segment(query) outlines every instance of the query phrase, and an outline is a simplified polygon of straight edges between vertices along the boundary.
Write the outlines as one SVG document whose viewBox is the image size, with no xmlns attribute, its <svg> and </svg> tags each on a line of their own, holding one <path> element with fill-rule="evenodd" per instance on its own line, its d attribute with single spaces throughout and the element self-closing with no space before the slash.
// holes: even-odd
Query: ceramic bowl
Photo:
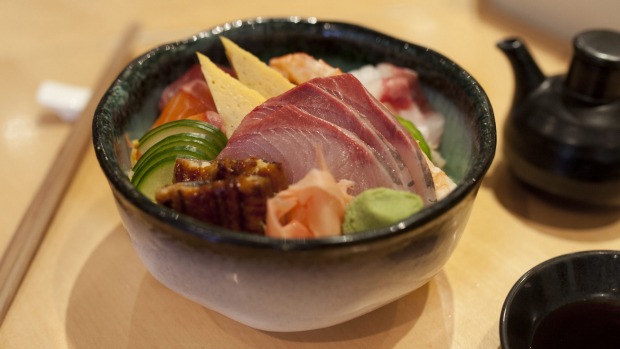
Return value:
<svg viewBox="0 0 620 349">
<path fill-rule="evenodd" d="M 502 308 L 500 320 L 500 339 L 502 349 L 536 349 L 538 344 L 543 348 L 574 348 L 620 348 L 620 272 L 620 251 L 583 251 L 564 255 L 548 260 L 531 269 L 518 280 L 510 291 Z M 616 345 L 595 342 L 604 339 L 597 331 L 606 328 L 611 322 L 616 331 L 610 331 L 615 337 Z M 561 326 L 561 335 L 549 338 L 554 326 Z M 594 339 L 587 338 L 589 326 L 594 328 Z M 547 343 L 543 346 L 543 342 L 551 338 L 556 344 Z M 578 333 L 580 338 L 571 338 L 572 333 Z M 581 345 L 580 340 L 588 340 L 587 345 Z M 606 320 L 606 316 L 611 316 L 612 322 Z M 565 339 L 568 343 L 558 342 Z M 580 319 L 586 323 L 579 323 Z"/>
<path fill-rule="evenodd" d="M 292 17 L 286 18 L 240 20 L 218 26 L 181 41 L 162 45 L 138 57 L 124 69 L 102 99 L 96 111 L 93 127 L 94 148 L 102 169 L 110 185 L 123 222 L 138 255 L 153 276 L 172 290 L 206 307 L 257 329 L 273 331 L 295 331 L 315 329 L 340 323 L 361 315 L 405 295 L 426 283 L 441 270 L 456 246 L 464 229 L 478 189 L 495 153 L 496 132 L 492 108 L 484 91 L 472 76 L 452 61 L 428 48 L 405 42 L 356 25 Z M 196 51 L 202 52 L 218 63 L 227 63 L 219 38 L 220 34 L 226 36 L 262 59 L 297 51 L 305 51 L 345 70 L 384 61 L 416 69 L 432 104 L 446 116 L 446 128 L 441 150 L 448 163 L 445 170 L 459 185 L 447 198 L 389 227 L 345 236 L 305 240 L 283 240 L 242 233 L 199 222 L 153 203 L 135 189 L 128 180 L 129 156 L 125 138 L 137 138 L 150 126 L 156 115 L 157 99 L 163 88 L 196 62 Z"/>
</svg>

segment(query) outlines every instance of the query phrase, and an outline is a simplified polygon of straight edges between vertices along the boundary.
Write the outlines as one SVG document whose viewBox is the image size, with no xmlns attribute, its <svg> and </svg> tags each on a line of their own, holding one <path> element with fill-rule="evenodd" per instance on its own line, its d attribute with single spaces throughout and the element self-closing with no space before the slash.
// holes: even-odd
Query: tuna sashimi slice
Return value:
<svg viewBox="0 0 620 349">
<path fill-rule="evenodd" d="M 274 109 L 272 113 L 259 119 L 246 118 L 229 140 L 227 145 L 217 158 L 243 159 L 250 157 L 257 157 L 269 161 L 282 163 L 286 176 L 290 183 L 295 183 L 302 179 L 310 170 L 317 167 L 316 158 L 317 147 L 321 149 L 328 169 L 336 180 L 350 180 L 355 183 L 350 194 L 355 195 L 366 189 L 377 187 L 398 188 L 389 174 L 373 154 L 369 146 L 352 133 L 336 125 L 309 114 L 292 105 L 286 105 Z M 251 124 L 243 125 L 246 121 Z"/>
<path fill-rule="evenodd" d="M 270 99 L 253 111 L 250 117 L 258 117 L 262 114 L 269 113 L 276 107 L 291 104 L 307 113 L 337 125 L 355 134 L 372 149 L 373 153 L 392 177 L 393 181 L 403 190 L 409 190 L 413 184 L 410 174 L 393 145 L 387 141 L 365 117 L 324 90 L 310 84 L 302 84 L 281 95 Z"/>
<path fill-rule="evenodd" d="M 367 91 L 357 78 L 350 74 L 344 74 L 325 78 L 317 78 L 307 82 L 323 89 L 348 105 L 367 118 L 374 127 L 395 147 L 409 171 L 414 182 L 413 186 L 416 193 L 422 197 L 427 205 L 436 202 L 436 195 L 432 176 L 424 155 L 417 143 L 398 122 L 394 116 L 377 100 Z"/>
</svg>

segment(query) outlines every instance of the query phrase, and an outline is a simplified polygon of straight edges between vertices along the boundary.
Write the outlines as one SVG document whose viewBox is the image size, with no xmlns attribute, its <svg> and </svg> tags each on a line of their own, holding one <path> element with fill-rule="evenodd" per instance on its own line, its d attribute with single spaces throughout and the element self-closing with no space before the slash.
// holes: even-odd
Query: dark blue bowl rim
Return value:
<svg viewBox="0 0 620 349">
<path fill-rule="evenodd" d="M 503 304 L 501 311 L 499 327 L 500 333 L 500 344 L 502 349 L 509 349 L 507 322 L 513 301 L 524 285 L 529 279 L 543 270 L 556 265 L 564 263 L 567 261 L 593 256 L 612 255 L 619 256 L 620 252 L 619 250 L 587 250 L 585 251 L 579 251 L 565 254 L 551 258 L 540 263 L 529 270 L 519 278 L 512 287 L 507 296 Z"/>
<path fill-rule="evenodd" d="M 345 22 L 318 20 L 314 17 L 304 18 L 291 16 L 270 18 L 259 17 L 250 19 L 232 21 L 215 26 L 183 40 L 163 44 L 135 58 L 123 69 L 102 98 L 94 114 L 93 129 L 93 142 L 97 159 L 112 189 L 126 201 L 144 212 L 159 223 L 187 233 L 190 238 L 212 242 L 266 248 L 284 251 L 317 249 L 330 247 L 349 246 L 353 244 L 368 243 L 381 239 L 400 235 L 427 224 L 461 203 L 469 195 L 475 195 L 481 181 L 492 163 L 496 147 L 496 128 L 492 107 L 488 97 L 479 83 L 467 72 L 451 60 L 431 49 L 398 39 L 368 28 Z M 302 23 L 317 26 L 328 27 L 333 30 L 362 33 L 375 36 L 393 45 L 415 47 L 434 57 L 443 64 L 458 72 L 462 80 L 459 85 L 469 90 L 477 99 L 475 110 L 476 116 L 485 127 L 480 134 L 480 151 L 478 159 L 465 175 L 462 182 L 447 197 L 400 222 L 389 227 L 361 232 L 355 234 L 313 239 L 277 239 L 234 231 L 198 221 L 190 217 L 180 215 L 172 210 L 152 202 L 138 191 L 130 182 L 119 165 L 108 160 L 117 157 L 113 152 L 108 154 L 108 148 L 104 144 L 112 141 L 104 139 L 100 133 L 106 123 L 101 114 L 112 93 L 113 88 L 121 84 L 124 75 L 135 69 L 145 60 L 154 55 L 165 54 L 166 48 L 182 45 L 193 41 L 221 35 L 243 27 L 269 25 L 275 23 Z"/>
</svg>

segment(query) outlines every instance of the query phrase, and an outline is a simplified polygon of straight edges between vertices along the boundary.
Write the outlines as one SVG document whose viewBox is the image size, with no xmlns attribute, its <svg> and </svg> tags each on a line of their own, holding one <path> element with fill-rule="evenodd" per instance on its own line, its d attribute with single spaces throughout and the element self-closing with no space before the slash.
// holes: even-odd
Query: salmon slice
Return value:
<svg viewBox="0 0 620 349">
<path fill-rule="evenodd" d="M 189 118 L 207 121 L 210 119 L 220 120 L 220 127 L 222 123 L 221 118 L 209 117 L 208 110 L 212 114 L 217 112 L 211 93 L 205 81 L 196 79 L 184 84 L 168 101 L 158 118 L 152 126 L 153 129 L 158 126 L 171 121 Z"/>
</svg>

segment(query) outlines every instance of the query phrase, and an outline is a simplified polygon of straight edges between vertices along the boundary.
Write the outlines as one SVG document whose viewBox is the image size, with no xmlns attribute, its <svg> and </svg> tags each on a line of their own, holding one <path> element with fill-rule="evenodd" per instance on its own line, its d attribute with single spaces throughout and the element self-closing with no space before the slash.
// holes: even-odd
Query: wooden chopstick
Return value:
<svg viewBox="0 0 620 349">
<path fill-rule="evenodd" d="M 3 322 L 13 300 L 63 197 L 91 141 L 93 115 L 100 99 L 129 59 L 132 46 L 139 29 L 138 24 L 131 24 L 124 32 L 116 50 L 112 54 L 108 64 L 95 86 L 89 102 L 82 112 L 80 117 L 74 124 L 67 138 L 56 156 L 15 232 L 10 241 L 0 262 L 0 325 Z"/>
</svg>

